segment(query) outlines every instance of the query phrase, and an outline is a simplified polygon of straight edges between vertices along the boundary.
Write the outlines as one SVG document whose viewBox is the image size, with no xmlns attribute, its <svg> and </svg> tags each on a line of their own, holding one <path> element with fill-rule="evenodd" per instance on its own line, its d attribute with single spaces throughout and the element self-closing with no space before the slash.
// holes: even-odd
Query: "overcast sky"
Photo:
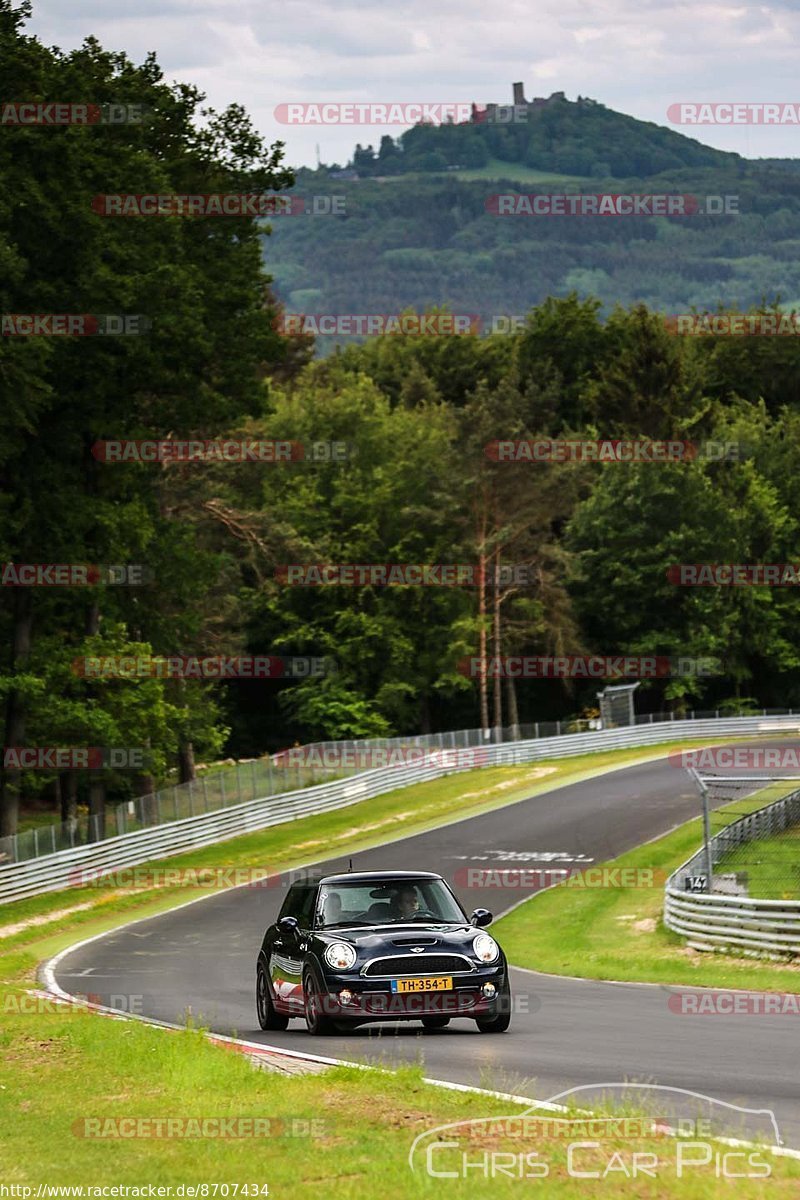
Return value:
<svg viewBox="0 0 800 1200">
<path fill-rule="evenodd" d="M 524 80 L 527 98 L 561 89 L 573 100 L 579 93 L 637 117 L 668 126 L 667 108 L 678 101 L 800 101 L 797 72 L 800 37 L 800 0 L 754 4 L 728 2 L 679 4 L 646 0 L 512 0 L 498 5 L 476 0 L 278 0 L 135 0 L 128 7 L 100 0 L 34 0 L 34 17 L 28 28 L 48 44 L 72 49 L 93 33 L 107 49 L 123 49 L 137 62 L 154 49 L 167 79 L 191 81 L 203 89 L 214 108 L 240 101 L 268 140 L 283 139 L 289 165 L 314 164 L 318 143 L 322 162 L 346 162 L 356 142 L 378 144 L 383 131 L 398 135 L 402 128 L 280 125 L 273 114 L 277 105 L 294 101 L 509 102 L 513 80 Z M 690 133 L 705 143 L 751 156 L 800 156 L 800 127 L 708 126 Z"/>
</svg>

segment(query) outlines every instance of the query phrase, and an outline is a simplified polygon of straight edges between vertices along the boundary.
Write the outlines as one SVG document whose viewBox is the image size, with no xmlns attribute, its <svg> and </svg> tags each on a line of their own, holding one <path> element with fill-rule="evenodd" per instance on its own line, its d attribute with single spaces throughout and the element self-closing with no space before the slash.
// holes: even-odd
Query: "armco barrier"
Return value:
<svg viewBox="0 0 800 1200">
<path fill-rule="evenodd" d="M 689 893 L 684 890 L 686 877 L 705 873 L 705 849 L 702 848 L 669 877 L 665 886 L 664 923 L 668 928 L 686 938 L 690 946 L 703 950 L 729 950 L 775 954 L 800 954 L 800 900 L 770 900 L 712 893 Z M 772 835 L 800 822 L 800 789 L 734 822 L 710 840 L 712 867 L 720 863 L 732 848 L 745 842 Z"/>
<path fill-rule="evenodd" d="M 303 816 L 331 811 L 397 789 L 471 768 L 469 762 L 450 762 L 444 749 L 440 759 L 420 766 L 399 766 L 375 769 L 298 791 L 254 800 L 208 813 L 141 830 L 23 862 L 0 865 L 0 904 L 75 885 L 78 871 L 114 871 L 199 848 Z M 792 730 L 800 734 L 800 717 L 772 716 L 669 721 L 657 724 L 504 743 L 480 748 L 484 765 L 510 765 L 620 748 L 634 748 L 677 739 L 756 735 Z"/>
</svg>

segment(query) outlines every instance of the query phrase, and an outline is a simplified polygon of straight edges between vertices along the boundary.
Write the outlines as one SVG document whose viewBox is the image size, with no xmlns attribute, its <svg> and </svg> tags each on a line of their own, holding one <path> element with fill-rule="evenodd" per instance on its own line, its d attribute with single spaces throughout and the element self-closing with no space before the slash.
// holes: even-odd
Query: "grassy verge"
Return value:
<svg viewBox="0 0 800 1200">
<path fill-rule="evenodd" d="M 765 899 L 786 900 L 800 900 L 800 826 L 796 826 L 774 837 L 745 844 L 728 854 L 720 863 L 717 869 L 722 872 L 746 872 L 749 894 Z"/>
<path fill-rule="evenodd" d="M 267 1187 L 269 1197 L 452 1196 L 520 1196 L 520 1178 L 484 1175 L 472 1168 L 460 1179 L 462 1151 L 472 1163 L 504 1152 L 505 1170 L 525 1152 L 535 1152 L 547 1168 L 546 1195 L 559 1198 L 621 1195 L 618 1165 L 606 1180 L 577 1179 L 567 1173 L 568 1138 L 554 1135 L 552 1125 L 521 1139 L 508 1126 L 495 1125 L 477 1139 L 465 1130 L 458 1147 L 435 1153 L 433 1169 L 455 1171 L 457 1178 L 432 1178 L 426 1173 L 424 1152 L 416 1156 L 413 1174 L 407 1161 L 414 1137 L 443 1124 L 519 1114 L 524 1109 L 496 1099 L 439 1089 L 424 1083 L 421 1067 L 404 1068 L 389 1075 L 345 1066 L 312 1075 L 287 1077 L 254 1069 L 245 1057 L 207 1042 L 196 1029 L 173 1034 L 134 1021 L 122 1021 L 42 1003 L 39 1011 L 29 1012 L 19 1003 L 37 956 L 26 947 L 0 957 L 0 979 L 4 980 L 0 1037 L 0 1182 L 36 1189 L 40 1184 L 138 1187 L 221 1184 Z M 616 1152 L 630 1165 L 633 1152 L 656 1155 L 657 1178 L 638 1180 L 631 1193 L 638 1198 L 689 1197 L 701 1200 L 720 1194 L 715 1164 L 690 1170 L 690 1181 L 676 1179 L 676 1142 L 646 1133 L 632 1136 L 610 1130 L 593 1151 L 581 1150 L 576 1169 L 603 1171 Z M 759 1155 L 770 1171 L 770 1195 L 790 1197 L 800 1185 L 800 1162 Z M 763 1196 L 763 1179 L 737 1180 L 737 1196 Z M 229 1121 L 220 1137 L 219 1119 Z"/>
<path fill-rule="evenodd" d="M 310 1076 L 283 1076 L 253 1069 L 244 1057 L 206 1042 L 195 1029 L 173 1034 L 137 1022 L 113 1020 L 32 997 L 37 963 L 78 938 L 188 898 L 186 888 L 136 894 L 75 890 L 5 907 L 3 915 L 18 922 L 41 919 L 0 940 L 0 1183 L 20 1186 L 57 1185 L 245 1185 L 268 1185 L 270 1197 L 362 1197 L 372 1194 L 467 1198 L 482 1194 L 519 1196 L 520 1174 L 530 1169 L 520 1156 L 533 1152 L 549 1198 L 616 1196 L 623 1190 L 643 1200 L 678 1197 L 706 1200 L 719 1194 L 718 1160 L 677 1179 L 675 1141 L 647 1134 L 633 1138 L 612 1130 L 574 1169 L 602 1172 L 612 1162 L 607 1179 L 574 1178 L 568 1172 L 568 1139 L 545 1129 L 520 1139 L 507 1127 L 496 1127 L 434 1157 L 434 1169 L 456 1172 L 456 1178 L 429 1177 L 423 1154 L 412 1174 L 407 1161 L 413 1138 L 441 1124 L 514 1114 L 511 1103 L 425 1085 L 420 1066 L 384 1074 L 343 1067 Z M 320 817 L 310 817 L 171 860 L 167 863 L 285 867 L 464 817 L 587 776 L 663 753 L 665 748 L 627 751 L 550 763 L 550 775 L 533 774 L 537 768 L 499 768 L 450 777 Z M 797 1195 L 800 1162 L 762 1156 L 774 1197 Z M 620 1184 L 620 1160 L 630 1175 L 633 1152 L 655 1155 L 655 1175 Z M 763 1178 L 737 1179 L 737 1193 L 745 1198 L 763 1196 L 764 1167 L 756 1169 Z M 462 1148 L 468 1161 L 495 1165 L 494 1154 L 506 1155 L 494 1176 L 463 1168 Z M 228 1125 L 241 1136 L 213 1136 L 219 1118 L 260 1122 Z M 509 1087 L 507 1080 L 485 1076 L 485 1087 Z M 83 901 L 92 907 L 76 912 L 68 908 Z"/>
<path fill-rule="evenodd" d="M 708 741 L 683 741 L 635 750 L 617 750 L 513 767 L 482 768 L 402 789 L 325 814 L 310 816 L 148 864 L 152 869 L 237 871 L 257 868 L 280 871 L 348 852 L 355 852 L 452 821 L 463 819 L 621 767 L 658 758 L 673 749 L 713 744 Z M 120 916 L 147 916 L 207 892 L 183 886 L 108 887 L 76 887 L 0 906 L 0 946 L 14 940 L 17 926 L 36 921 L 43 926 L 56 919 L 65 931 L 87 925 L 86 937 L 120 922 Z"/>
<path fill-rule="evenodd" d="M 608 866 L 654 872 L 656 883 L 650 887 L 575 887 L 578 879 L 537 894 L 494 925 L 513 964 L 550 973 L 609 980 L 800 992 L 800 964 L 783 964 L 694 951 L 662 925 L 663 879 L 696 851 L 702 841 L 702 822 L 696 818 L 663 837 L 618 857 Z M 770 801 L 772 797 L 762 794 L 717 810 L 713 815 L 713 831 Z"/>
</svg>

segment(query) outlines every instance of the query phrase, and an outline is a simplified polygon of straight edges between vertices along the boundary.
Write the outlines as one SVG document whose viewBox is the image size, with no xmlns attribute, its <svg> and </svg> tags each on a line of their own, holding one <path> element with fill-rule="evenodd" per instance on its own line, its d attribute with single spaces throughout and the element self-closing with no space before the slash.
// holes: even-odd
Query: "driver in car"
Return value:
<svg viewBox="0 0 800 1200">
<path fill-rule="evenodd" d="M 324 896 L 322 906 L 324 926 L 330 926 L 340 923 L 342 911 L 342 900 L 340 895 L 334 891 Z"/>
<path fill-rule="evenodd" d="M 392 912 L 395 919 L 412 918 L 420 911 L 420 902 L 416 889 L 411 885 L 400 889 L 392 899 Z"/>
</svg>

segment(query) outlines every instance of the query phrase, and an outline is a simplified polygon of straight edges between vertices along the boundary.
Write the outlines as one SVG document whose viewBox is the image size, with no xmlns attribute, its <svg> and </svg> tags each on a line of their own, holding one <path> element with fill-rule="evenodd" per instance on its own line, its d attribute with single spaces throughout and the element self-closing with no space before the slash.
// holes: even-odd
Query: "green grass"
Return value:
<svg viewBox="0 0 800 1200">
<path fill-rule="evenodd" d="M 562 185 L 572 184 L 582 186 L 592 182 L 588 177 L 547 172 L 518 163 L 507 162 L 497 159 L 491 159 L 481 168 L 466 168 L 443 172 L 424 172 L 410 173 L 400 176 L 392 176 L 391 179 L 415 178 L 420 179 L 429 178 L 433 175 L 440 177 L 453 177 L 465 180 L 510 181 L 529 184 Z"/>
<path fill-rule="evenodd" d="M 782 900 L 800 900 L 800 826 L 796 826 L 774 837 L 743 844 L 725 857 L 716 868 L 718 872 L 746 872 L 749 895 L 765 899 Z"/>
<path fill-rule="evenodd" d="M 567 883 L 539 893 L 494 925 L 509 958 L 515 965 L 548 973 L 608 980 L 800 992 L 800 963 L 783 964 L 693 951 L 662 925 L 663 879 L 692 855 L 702 843 L 702 823 L 698 817 L 663 837 L 616 858 L 613 866 L 655 871 L 656 882 L 654 887 L 631 888 L 615 887 L 579 889 Z M 762 793 L 713 812 L 713 833 L 743 814 L 768 804 L 774 796 Z"/>
<path fill-rule="evenodd" d="M 433 1179 L 424 1172 L 424 1157 L 412 1175 L 407 1159 L 414 1137 L 447 1123 L 514 1115 L 526 1110 L 507 1101 L 435 1088 L 424 1082 L 421 1065 L 386 1073 L 345 1067 L 292 1077 L 255 1069 L 243 1055 L 207 1042 L 198 1029 L 175 1032 L 55 1006 L 45 999 L 39 1012 L 14 1011 L 32 979 L 37 948 L 27 947 L 0 957 L 0 1023 L 0 1181 L 7 1185 L 93 1185 L 268 1184 L 270 1196 L 359 1198 L 371 1195 L 470 1198 L 481 1195 L 520 1197 L 519 1179 L 502 1178 Z M 660 1160 L 658 1179 L 639 1182 L 632 1194 L 643 1200 L 686 1196 L 701 1200 L 719 1195 L 713 1165 L 693 1172 L 690 1182 L 675 1179 L 676 1142 L 647 1135 L 603 1139 L 599 1150 L 580 1158 L 582 1169 L 601 1169 L 617 1150 L 629 1163 L 632 1152 L 654 1152 Z M 514 1154 L 535 1150 L 548 1167 L 547 1197 L 619 1196 L 617 1173 L 596 1184 L 567 1176 L 567 1138 L 548 1135 L 511 1139 L 501 1132 L 461 1142 L 472 1162 L 485 1150 Z M 218 1137 L 207 1127 L 206 1137 L 155 1137 L 157 1119 L 184 1122 L 217 1119 L 258 1120 L 257 1136 Z M 773 1172 L 770 1195 L 789 1197 L 800 1184 L 800 1163 L 763 1154 Z M 737 1196 L 761 1196 L 761 1182 L 737 1180 Z M 460 1151 L 449 1150 L 434 1163 L 447 1170 L 460 1163 Z M 121 1128 L 128 1137 L 108 1136 Z"/>
</svg>

